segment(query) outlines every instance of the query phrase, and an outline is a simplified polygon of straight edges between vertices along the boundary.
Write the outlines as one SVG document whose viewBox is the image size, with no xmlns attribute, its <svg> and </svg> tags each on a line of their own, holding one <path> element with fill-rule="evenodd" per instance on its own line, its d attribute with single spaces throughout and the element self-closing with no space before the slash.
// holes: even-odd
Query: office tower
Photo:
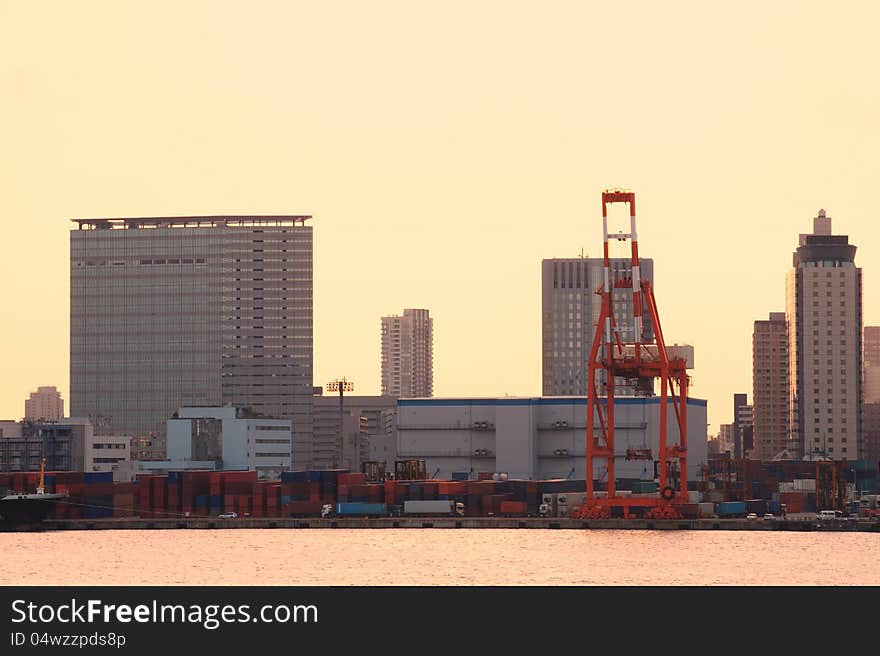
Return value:
<svg viewBox="0 0 880 656">
<path fill-rule="evenodd" d="M 29 398 L 25 400 L 25 410 L 24 419 L 31 421 L 46 421 L 59 420 L 64 417 L 63 400 L 56 387 L 52 386 L 40 386 L 36 392 L 31 392 Z"/>
<path fill-rule="evenodd" d="M 603 285 L 603 258 L 555 258 L 542 260 L 542 392 L 544 396 L 587 395 L 587 364 L 601 308 L 601 297 L 594 293 Z M 613 290 L 612 297 L 615 307 L 615 314 L 622 342 L 634 342 L 634 332 L 632 310 L 632 289 L 621 287 Z M 632 258 L 611 258 L 611 281 L 632 279 Z M 640 280 L 653 282 L 653 260 L 640 258 Z M 615 395 L 634 395 L 635 391 L 620 378 L 615 385 Z M 644 341 L 649 341 L 653 334 L 648 311 L 644 310 Z"/>
<path fill-rule="evenodd" d="M 788 436 L 788 333 L 784 312 L 770 312 L 768 320 L 758 320 L 754 322 L 753 343 L 753 386 L 752 403 L 754 411 L 753 434 L 756 458 L 767 462 L 786 448 Z"/>
<path fill-rule="evenodd" d="M 880 326 L 865 326 L 863 332 L 864 338 L 863 347 L 864 351 L 863 358 L 863 370 L 864 382 L 863 399 L 864 403 L 880 403 Z"/>
<path fill-rule="evenodd" d="M 793 256 L 793 268 L 788 272 L 786 316 L 789 336 L 789 388 L 790 440 L 799 455 L 840 459 L 858 458 L 861 428 L 862 300 L 862 270 L 855 265 L 856 246 L 849 244 L 847 236 L 832 234 L 830 217 L 821 209 L 813 221 L 813 234 L 800 234 L 799 245 Z"/>
<path fill-rule="evenodd" d="M 223 216 L 199 217 L 76 219 L 71 235 L 71 414 L 90 417 L 106 432 L 126 432 L 139 444 L 144 435 L 165 435 L 165 423 L 179 406 L 243 406 L 263 417 L 293 420 L 294 469 L 311 465 L 312 401 L 312 227 L 304 224 L 310 216 Z"/>
<path fill-rule="evenodd" d="M 402 316 L 396 315 L 381 317 L 381 395 L 398 398 L 407 397 L 431 397 L 433 393 L 433 321 L 427 309 L 405 309 Z"/>
</svg>

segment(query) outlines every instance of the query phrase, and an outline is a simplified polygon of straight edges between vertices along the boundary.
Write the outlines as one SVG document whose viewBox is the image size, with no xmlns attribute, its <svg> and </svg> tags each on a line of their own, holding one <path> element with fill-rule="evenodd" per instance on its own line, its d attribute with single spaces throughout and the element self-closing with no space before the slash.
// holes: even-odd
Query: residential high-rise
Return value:
<svg viewBox="0 0 880 656">
<path fill-rule="evenodd" d="M 788 332 L 784 312 L 770 312 L 768 320 L 758 320 L 754 322 L 753 343 L 753 390 L 752 399 L 754 419 L 753 435 L 756 458 L 767 462 L 786 448 L 788 437 L 788 364 Z"/>
<path fill-rule="evenodd" d="M 402 316 L 396 315 L 381 317 L 381 395 L 398 398 L 407 397 L 431 397 L 433 393 L 433 321 L 427 309 L 405 309 Z"/>
<path fill-rule="evenodd" d="M 813 233 L 800 235 L 799 246 L 793 255 L 793 268 L 788 272 L 786 315 L 789 339 L 789 375 L 790 451 L 794 448 L 799 455 L 847 459 L 856 459 L 860 451 L 862 384 L 862 270 L 855 265 L 856 246 L 848 243 L 848 236 L 832 234 L 830 217 L 821 209 L 813 221 Z"/>
<path fill-rule="evenodd" d="M 587 364 L 601 308 L 601 298 L 594 292 L 604 284 L 603 258 L 555 258 L 542 260 L 542 388 L 544 396 L 587 395 Z M 634 342 L 634 322 L 632 314 L 632 288 L 618 287 L 611 293 L 622 342 Z M 611 281 L 632 279 L 632 258 L 611 258 Z M 648 258 L 640 258 L 640 278 L 653 283 L 653 260 Z M 626 386 L 625 380 L 621 379 L 616 382 L 615 395 L 635 395 L 635 390 Z M 650 341 L 653 336 L 650 318 L 645 308 L 644 312 L 644 341 Z"/>
<path fill-rule="evenodd" d="M 309 216 L 204 216 L 194 217 L 76 219 L 77 227 L 71 231 L 71 414 L 91 417 L 104 431 L 130 433 L 136 443 L 146 434 L 164 435 L 166 422 L 180 406 L 243 406 L 264 417 L 293 420 L 294 469 L 311 465 L 313 333 L 312 269 L 312 227 L 304 224 Z"/>
<path fill-rule="evenodd" d="M 864 380 L 863 399 L 864 403 L 880 403 L 880 326 L 865 326 L 863 332 L 864 337 L 863 346 L 863 374 Z"/>
<path fill-rule="evenodd" d="M 25 400 L 25 410 L 24 419 L 31 421 L 48 421 L 59 420 L 64 417 L 63 400 L 57 388 L 53 386 L 39 386 L 36 392 L 31 392 L 29 398 Z"/>
</svg>

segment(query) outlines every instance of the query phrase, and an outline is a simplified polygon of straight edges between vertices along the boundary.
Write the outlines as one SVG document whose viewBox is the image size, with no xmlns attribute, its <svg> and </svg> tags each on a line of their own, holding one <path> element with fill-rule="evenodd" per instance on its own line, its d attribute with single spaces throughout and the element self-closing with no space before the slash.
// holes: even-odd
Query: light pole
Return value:
<svg viewBox="0 0 880 656">
<path fill-rule="evenodd" d="M 344 378 L 333 380 L 327 384 L 328 391 L 338 391 L 339 395 L 339 419 L 340 425 L 339 430 L 340 434 L 339 449 L 339 457 L 338 466 L 342 466 L 344 462 L 344 392 L 349 392 L 354 390 L 354 382 L 348 381 Z"/>
<path fill-rule="evenodd" d="M 850 470 L 853 474 L 853 502 L 857 501 L 859 498 L 857 488 L 857 476 L 855 468 L 850 468 Z"/>
</svg>

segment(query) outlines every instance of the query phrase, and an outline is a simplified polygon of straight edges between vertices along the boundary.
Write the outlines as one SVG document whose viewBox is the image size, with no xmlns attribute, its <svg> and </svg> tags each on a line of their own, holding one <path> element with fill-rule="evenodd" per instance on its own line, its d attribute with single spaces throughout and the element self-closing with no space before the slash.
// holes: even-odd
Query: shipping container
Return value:
<svg viewBox="0 0 880 656">
<path fill-rule="evenodd" d="M 635 494 L 657 493 L 659 489 L 658 483 L 654 481 L 649 481 L 642 480 L 638 481 L 634 481 L 631 485 L 631 491 Z"/>
<path fill-rule="evenodd" d="M 512 516 L 525 516 L 528 512 L 527 507 L 527 503 L 523 501 L 502 501 L 499 507 L 499 512 L 501 515 Z"/>
<path fill-rule="evenodd" d="M 728 501 L 724 502 L 718 503 L 716 509 L 717 514 L 721 517 L 736 517 L 741 516 L 743 517 L 748 513 L 745 501 Z"/>
<path fill-rule="evenodd" d="M 408 500 L 404 502 L 403 513 L 407 515 L 452 515 L 456 514 L 456 509 L 455 502 L 450 500 Z"/>
<path fill-rule="evenodd" d="M 702 517 L 712 517 L 715 513 L 715 504 L 711 502 L 701 502 L 697 504 L 698 506 L 699 512 Z"/>
<path fill-rule="evenodd" d="M 342 516 L 384 516 L 388 513 L 386 504 L 382 503 L 360 502 L 362 503 L 347 502 L 349 503 L 338 503 L 336 506 L 336 514 Z"/>
</svg>

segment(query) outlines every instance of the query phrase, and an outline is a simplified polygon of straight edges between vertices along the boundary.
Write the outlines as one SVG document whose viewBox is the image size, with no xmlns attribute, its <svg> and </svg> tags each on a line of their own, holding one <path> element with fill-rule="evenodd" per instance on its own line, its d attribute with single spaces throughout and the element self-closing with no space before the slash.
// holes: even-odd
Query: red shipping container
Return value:
<svg viewBox="0 0 880 656">
<path fill-rule="evenodd" d="M 448 486 L 448 496 L 463 496 L 467 494 L 467 486 L 466 482 L 451 482 L 447 484 Z"/>
<path fill-rule="evenodd" d="M 364 484 L 366 481 L 366 475 L 362 473 L 342 473 L 338 475 L 338 486 L 347 485 L 355 485 Z"/>
<path fill-rule="evenodd" d="M 521 516 L 527 514 L 527 503 L 520 501 L 511 501 L 501 501 L 499 508 L 500 514 L 505 515 L 516 515 Z"/>
<path fill-rule="evenodd" d="M 223 496 L 222 481 L 222 472 L 210 472 L 209 475 L 208 494 L 212 496 Z"/>
</svg>

